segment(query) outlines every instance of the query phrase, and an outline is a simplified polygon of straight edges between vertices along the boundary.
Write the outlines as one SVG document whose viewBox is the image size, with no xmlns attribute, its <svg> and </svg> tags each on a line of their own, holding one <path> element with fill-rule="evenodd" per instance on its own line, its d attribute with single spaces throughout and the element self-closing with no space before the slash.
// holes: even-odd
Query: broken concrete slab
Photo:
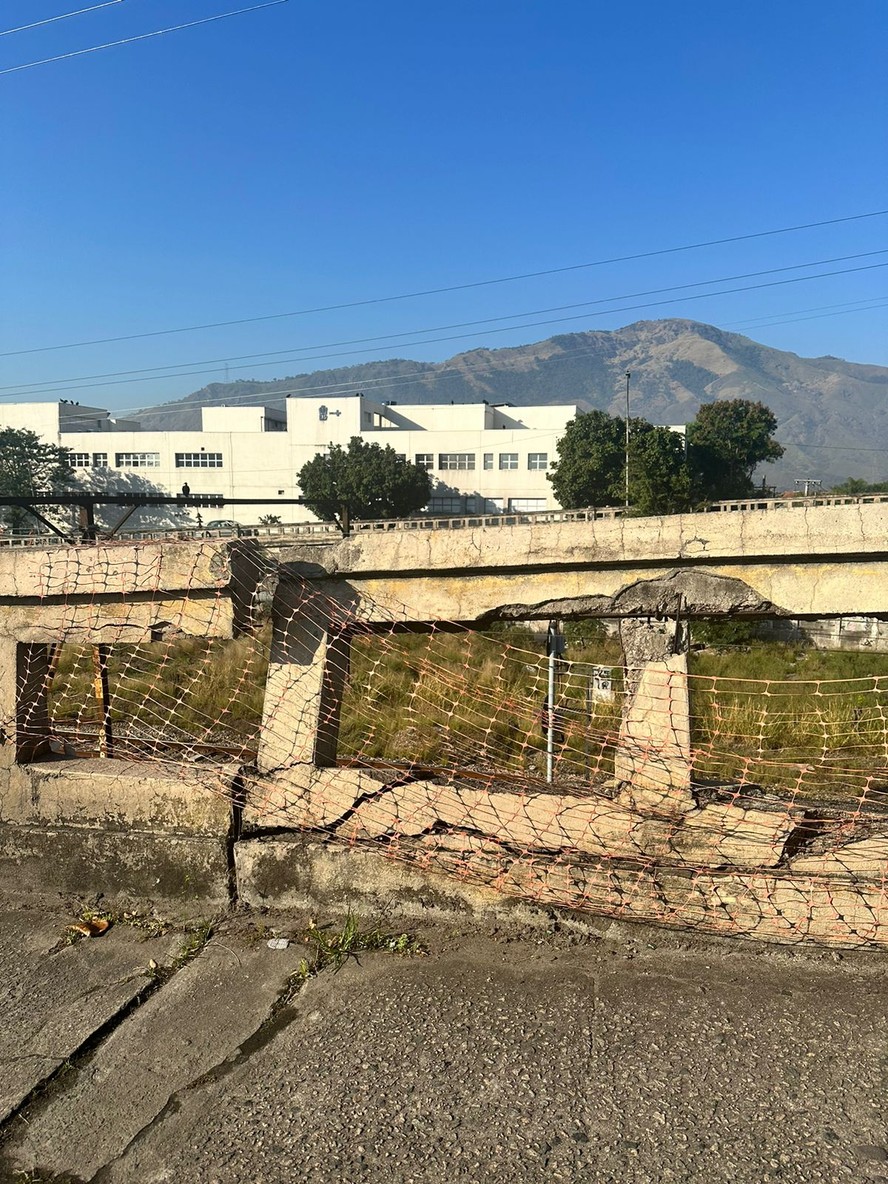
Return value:
<svg viewBox="0 0 888 1184">
<path fill-rule="evenodd" d="M 39 1084 L 45 1081 L 103 1027 L 139 996 L 151 983 L 148 965 L 152 959 L 161 964 L 171 959 L 175 943 L 170 938 L 158 937 L 146 940 L 144 933 L 128 925 L 115 925 L 101 937 L 64 945 L 67 926 L 75 919 L 70 911 L 56 905 L 49 910 L 44 906 L 15 907 L 5 903 L 0 914 L 0 929 L 4 938 L 0 951 L 0 1117 L 3 1122 Z"/>
<path fill-rule="evenodd" d="M 821 853 L 800 855 L 791 862 L 792 870 L 798 873 L 846 877 L 874 882 L 888 882 L 888 832 L 837 845 L 832 849 Z"/>
<path fill-rule="evenodd" d="M 37 1104 L 3 1149 L 8 1166 L 21 1172 L 70 1173 L 85 1181 L 122 1154 L 135 1138 L 159 1116 L 172 1097 L 217 1067 L 229 1061 L 266 1020 L 305 955 L 305 947 L 295 944 L 285 950 L 270 950 L 264 943 L 248 945 L 236 938 L 231 943 L 214 940 L 137 1009 L 125 1018 L 58 1092 Z"/>
<path fill-rule="evenodd" d="M 20 767 L 17 777 L 0 785 L 0 822 L 78 826 L 129 827 L 189 834 L 226 835 L 230 826 L 233 785 L 238 772 L 237 764 L 221 764 L 206 768 L 171 762 L 151 762 L 110 759 L 76 759 L 40 762 Z"/>
</svg>

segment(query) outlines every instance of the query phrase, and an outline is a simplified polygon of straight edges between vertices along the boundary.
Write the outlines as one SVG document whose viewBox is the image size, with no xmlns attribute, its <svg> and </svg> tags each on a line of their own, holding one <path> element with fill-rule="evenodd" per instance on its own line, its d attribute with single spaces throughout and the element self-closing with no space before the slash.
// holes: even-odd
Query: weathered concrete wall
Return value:
<svg viewBox="0 0 888 1184">
<path fill-rule="evenodd" d="M 686 570 L 742 581 L 752 599 L 744 611 L 796 616 L 884 613 L 888 566 L 888 504 L 874 504 L 735 514 L 702 514 L 469 529 L 454 532 L 398 531 L 361 534 L 332 545 L 279 550 L 284 570 L 315 581 L 326 574 L 348 585 L 374 619 L 385 620 L 400 613 L 413 620 L 477 621 L 508 607 L 514 619 L 564 614 L 618 616 L 633 611 L 625 602 L 626 591 L 637 582 L 679 577 Z M 698 611 L 689 598 L 687 612 Z"/>
<path fill-rule="evenodd" d="M 49 548 L 5 548 L 0 551 L 0 597 L 32 602 L 49 598 L 105 595 L 116 598 L 178 591 L 198 593 L 202 590 L 218 590 L 226 588 L 230 579 L 229 551 L 226 543 L 212 540 L 188 541 L 169 541 L 129 544 L 121 543 Z"/>
<path fill-rule="evenodd" d="M 229 854 L 238 767 L 222 765 L 207 771 L 184 765 L 106 760 L 62 760 L 50 754 L 47 695 L 50 678 L 49 646 L 64 642 L 92 645 L 149 644 L 178 636 L 231 637 L 236 630 L 230 552 L 225 543 L 202 541 L 195 543 L 112 544 L 45 549 L 4 549 L 0 554 L 0 880 L 8 888 L 102 895 L 106 901 L 136 897 L 162 903 L 166 911 L 189 914 L 225 904 L 229 898 Z M 242 576 L 242 602 L 251 595 Z"/>
<path fill-rule="evenodd" d="M 397 908 L 423 916 L 431 910 L 504 912 L 504 900 L 601 916 L 784 944 L 811 943 L 840 949 L 886 945 L 888 902 L 885 884 L 794 875 L 790 872 L 708 869 L 687 870 L 653 862 L 623 862 L 610 857 L 584 860 L 570 854 L 530 859 L 494 843 L 461 836 L 430 836 L 423 842 L 403 842 L 386 850 L 330 845 L 309 836 L 276 835 L 240 841 L 235 851 L 240 898 L 255 907 L 313 907 L 319 902 L 339 907 L 355 907 L 356 898 L 378 908 Z"/>
<path fill-rule="evenodd" d="M 448 873 L 462 903 L 483 905 L 493 891 L 520 900 L 779 940 L 813 940 L 839 945 L 888 944 L 886 877 L 888 823 L 856 814 L 833 828 L 811 822 L 793 802 L 698 794 L 692 779 L 683 618 L 694 615 L 888 613 L 888 504 L 762 514 L 702 515 L 443 532 L 373 532 L 337 544 L 289 551 L 278 582 L 270 554 L 256 547 L 206 542 L 89 547 L 0 553 L 0 852 L 20 886 L 50 875 L 62 891 L 125 891 L 126 882 L 142 895 L 227 901 L 232 852 L 243 899 L 278 904 L 290 894 L 348 887 L 348 852 L 355 852 L 356 886 L 366 886 L 368 857 Z M 597 614 L 623 618 L 621 632 L 631 672 L 613 787 L 580 793 L 525 791 L 405 778 L 385 784 L 365 771 L 335 766 L 339 711 L 348 665 L 349 629 L 357 623 L 445 623 Z M 273 638 L 257 771 L 220 766 L 206 773 L 118 761 L 33 763 L 47 752 L 47 644 L 65 640 L 94 644 L 145 642 L 177 634 L 232 637 L 272 595 Z M 236 839 L 237 806 L 244 791 L 245 839 Z M 327 841 L 339 844 L 333 873 Z"/>
</svg>

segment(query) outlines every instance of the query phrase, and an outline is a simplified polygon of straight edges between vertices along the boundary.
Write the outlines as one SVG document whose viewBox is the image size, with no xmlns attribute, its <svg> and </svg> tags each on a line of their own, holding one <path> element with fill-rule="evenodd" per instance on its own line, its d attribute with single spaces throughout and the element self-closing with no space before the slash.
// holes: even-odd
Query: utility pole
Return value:
<svg viewBox="0 0 888 1184">
<path fill-rule="evenodd" d="M 815 493 L 823 487 L 821 479 L 805 478 L 795 480 L 794 485 L 796 490 L 802 493 L 805 498 Z"/>
<path fill-rule="evenodd" d="M 630 445 L 630 428 L 629 424 L 630 408 L 630 384 L 631 372 L 627 370 L 625 373 L 626 383 L 626 404 L 625 427 L 625 508 L 628 510 L 630 503 L 630 486 L 629 467 Z"/>
</svg>

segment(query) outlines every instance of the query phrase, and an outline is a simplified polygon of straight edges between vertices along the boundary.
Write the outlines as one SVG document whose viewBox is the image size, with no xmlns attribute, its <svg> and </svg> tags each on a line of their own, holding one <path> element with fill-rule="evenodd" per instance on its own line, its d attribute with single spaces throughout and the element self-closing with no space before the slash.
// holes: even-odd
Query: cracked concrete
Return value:
<svg viewBox="0 0 888 1184">
<path fill-rule="evenodd" d="M 693 940 L 637 926 L 602 924 L 597 931 L 533 929 L 421 925 L 426 957 L 372 954 L 310 980 L 288 1003 L 281 998 L 302 947 L 271 951 L 250 916 L 232 916 L 196 958 L 111 1029 L 46 1092 L 4 1126 L 0 1178 L 13 1180 L 20 1171 L 86 1184 L 287 1184 L 306 1177 L 320 1184 L 439 1184 L 443 1180 L 519 1184 L 561 1180 L 585 1184 L 832 1184 L 883 1179 L 887 1159 L 882 1101 L 888 1040 L 884 1002 L 884 956 L 796 954 L 734 943 Z M 279 914 L 264 921 L 286 935 L 301 929 L 301 919 Z M 55 914 L 34 909 L 34 931 L 52 933 Z M 29 1012 L 35 1034 L 48 1018 L 40 1001 Z M 98 950 L 107 937 L 74 948 L 74 954 Z"/>
<path fill-rule="evenodd" d="M 4 1120 L 36 1088 L 52 1076 L 94 1033 L 131 1004 L 151 984 L 148 962 L 168 963 L 175 949 L 170 939 L 160 937 L 145 941 L 144 933 L 125 925 L 115 926 L 102 938 L 64 946 L 66 927 L 74 918 L 71 911 L 62 908 L 4 903 L 0 916 L 0 1015 L 0 1121 Z"/>
<path fill-rule="evenodd" d="M 236 934 L 231 940 L 214 939 L 141 1007 L 131 1013 L 65 1081 L 46 1106 L 35 1106 L 2 1150 L 7 1164 L 20 1171 L 66 1172 L 90 1181 L 100 1168 L 118 1158 L 163 1111 L 176 1094 L 228 1060 L 267 1018 L 305 954 L 304 946 L 273 952 L 263 943 L 247 944 Z"/>
</svg>

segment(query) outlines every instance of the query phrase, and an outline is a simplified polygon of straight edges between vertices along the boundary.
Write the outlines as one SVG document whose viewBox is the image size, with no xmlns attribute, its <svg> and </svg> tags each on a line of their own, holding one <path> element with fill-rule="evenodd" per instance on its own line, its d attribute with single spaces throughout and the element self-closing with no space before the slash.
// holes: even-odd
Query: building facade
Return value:
<svg viewBox="0 0 888 1184">
<path fill-rule="evenodd" d="M 71 403 L 25 403 L 0 406 L 0 426 L 32 429 L 45 440 L 68 448 L 81 481 L 96 488 L 176 494 L 187 484 L 191 493 L 262 499 L 259 505 L 237 508 L 237 519 L 250 526 L 269 514 L 285 522 L 311 519 L 309 511 L 280 504 L 281 499 L 301 496 L 296 477 L 305 462 L 334 444 L 345 446 L 353 436 L 392 447 L 399 455 L 428 469 L 435 483 L 428 510 L 432 514 L 527 512 L 558 508 L 545 474 L 556 457 L 556 443 L 579 409 L 573 405 L 517 407 L 484 403 L 412 405 L 376 402 L 360 394 L 332 398 L 287 398 L 284 410 L 260 406 L 202 407 L 200 431 L 154 431 L 137 421 L 116 419 L 103 409 Z"/>
</svg>

